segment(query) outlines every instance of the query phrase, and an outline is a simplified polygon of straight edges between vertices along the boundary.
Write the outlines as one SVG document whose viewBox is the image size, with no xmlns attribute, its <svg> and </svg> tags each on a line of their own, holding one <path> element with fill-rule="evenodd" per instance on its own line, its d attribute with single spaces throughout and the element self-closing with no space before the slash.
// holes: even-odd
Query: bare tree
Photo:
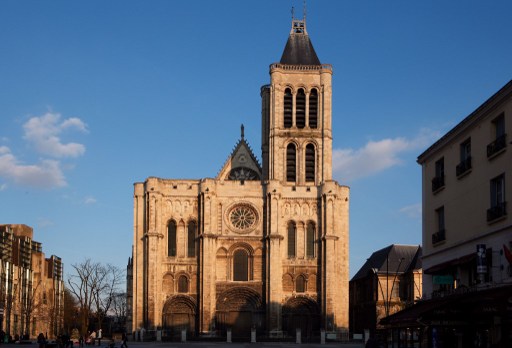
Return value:
<svg viewBox="0 0 512 348">
<path fill-rule="evenodd" d="M 21 311 L 22 315 L 25 319 L 23 331 L 24 333 L 29 334 L 30 330 L 31 319 L 35 310 L 42 306 L 42 301 L 37 301 L 37 296 L 38 290 L 43 281 L 39 280 L 34 288 L 28 288 L 25 300 L 21 302 Z M 44 291 L 44 289 L 41 290 Z"/>
<path fill-rule="evenodd" d="M 119 292 L 119 288 L 125 279 L 124 272 L 121 268 L 108 264 L 107 265 L 98 267 L 98 272 L 97 285 L 93 294 L 96 316 L 100 329 L 105 317 L 111 309 L 115 296 L 115 294 Z"/>
<path fill-rule="evenodd" d="M 80 263 L 71 265 L 76 274 L 70 275 L 68 279 L 69 290 L 77 299 L 80 310 L 80 315 L 81 333 L 84 334 L 87 332 L 89 324 L 89 318 L 92 310 L 93 300 L 93 293 L 96 292 L 97 282 L 96 280 L 97 276 L 97 271 L 100 266 L 99 263 L 92 262 L 89 258 Z"/>
<path fill-rule="evenodd" d="M 87 259 L 80 263 L 72 265 L 75 274 L 70 275 L 68 279 L 68 287 L 70 291 L 76 298 L 78 303 L 82 335 L 87 332 L 89 324 L 89 318 L 93 315 L 97 317 L 99 326 L 101 329 L 102 322 L 106 314 L 110 309 L 112 302 L 114 293 L 116 293 L 123 280 L 123 273 L 118 267 L 107 264 L 105 265 Z"/>
<path fill-rule="evenodd" d="M 70 290 L 66 287 L 64 290 L 64 310 L 63 315 L 65 326 L 65 332 L 71 332 L 73 327 L 76 327 L 78 318 L 80 312 L 77 300 Z"/>
<path fill-rule="evenodd" d="M 124 328 L 126 323 L 127 305 L 127 296 L 126 292 L 120 292 L 122 293 L 118 293 L 114 294 L 113 300 L 112 309 L 114 316 L 115 321 L 118 326 L 119 327 Z"/>
</svg>

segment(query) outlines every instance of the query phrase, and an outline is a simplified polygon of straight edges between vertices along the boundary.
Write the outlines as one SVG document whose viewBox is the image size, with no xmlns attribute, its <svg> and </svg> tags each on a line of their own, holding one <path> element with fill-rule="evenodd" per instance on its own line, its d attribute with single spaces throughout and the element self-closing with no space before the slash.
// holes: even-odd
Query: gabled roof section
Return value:
<svg viewBox="0 0 512 348">
<path fill-rule="evenodd" d="M 228 158 L 217 176 L 217 180 L 261 180 L 262 176 L 262 169 L 248 142 L 245 140 L 244 133 L 244 127 L 242 124 L 241 129 L 241 137 L 235 146 L 231 154 Z"/>
<path fill-rule="evenodd" d="M 292 19 L 292 28 L 280 61 L 281 64 L 294 65 L 321 65 L 320 61 L 314 49 L 306 30 L 306 21 L 304 17 L 304 20 Z"/>
<path fill-rule="evenodd" d="M 373 253 L 371 256 L 351 280 L 352 281 L 366 277 L 369 272 L 382 273 L 387 273 L 391 274 L 408 272 L 422 268 L 421 263 L 421 259 L 422 251 L 421 246 L 413 245 L 399 245 L 393 244 L 389 246 Z"/>
</svg>

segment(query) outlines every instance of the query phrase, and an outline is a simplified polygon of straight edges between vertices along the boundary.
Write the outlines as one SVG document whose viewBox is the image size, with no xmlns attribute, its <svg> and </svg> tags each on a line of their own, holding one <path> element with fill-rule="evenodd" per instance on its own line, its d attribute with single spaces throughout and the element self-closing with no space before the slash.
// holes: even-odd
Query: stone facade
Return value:
<svg viewBox="0 0 512 348">
<path fill-rule="evenodd" d="M 244 136 L 243 125 L 240 140 L 217 176 L 198 180 L 184 180 L 149 177 L 146 181 L 134 184 L 134 240 L 133 257 L 130 261 L 132 279 L 132 310 L 128 330 L 164 330 L 164 335 L 171 335 L 185 327 L 191 334 L 220 333 L 231 327 L 234 336 L 246 336 L 253 327 L 260 334 L 280 336 L 294 333 L 296 328 L 302 329 L 302 336 L 309 336 L 322 329 L 331 332 L 342 332 L 348 329 L 349 188 L 340 185 L 332 179 L 331 82 L 332 70 L 330 65 L 320 64 L 306 31 L 304 20 L 294 20 L 288 42 L 280 62 L 270 65 L 270 84 L 261 87 L 262 107 L 262 166 L 258 161 Z"/>
</svg>

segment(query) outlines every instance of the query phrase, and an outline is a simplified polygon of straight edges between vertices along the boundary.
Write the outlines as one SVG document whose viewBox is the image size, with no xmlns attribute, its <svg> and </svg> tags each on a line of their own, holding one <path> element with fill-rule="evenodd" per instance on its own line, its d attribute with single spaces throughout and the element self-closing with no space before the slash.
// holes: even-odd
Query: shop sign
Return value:
<svg viewBox="0 0 512 348">
<path fill-rule="evenodd" d="M 434 275 L 433 278 L 433 284 L 441 285 L 444 284 L 452 285 L 454 282 L 453 276 L 451 275 Z"/>
</svg>

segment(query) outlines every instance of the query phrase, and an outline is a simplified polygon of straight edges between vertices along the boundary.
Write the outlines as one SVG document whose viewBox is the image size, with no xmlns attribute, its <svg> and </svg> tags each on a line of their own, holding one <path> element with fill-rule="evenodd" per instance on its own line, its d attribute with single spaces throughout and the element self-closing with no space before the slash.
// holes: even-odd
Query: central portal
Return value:
<svg viewBox="0 0 512 348">
<path fill-rule="evenodd" d="M 250 337 L 252 327 L 258 331 L 264 330 L 263 324 L 264 320 L 264 312 L 262 308 L 261 296 L 253 289 L 246 287 L 234 287 L 219 294 L 216 305 L 216 314 L 217 328 L 223 336 L 227 330 L 231 329 L 233 340 L 246 340 Z"/>
</svg>

